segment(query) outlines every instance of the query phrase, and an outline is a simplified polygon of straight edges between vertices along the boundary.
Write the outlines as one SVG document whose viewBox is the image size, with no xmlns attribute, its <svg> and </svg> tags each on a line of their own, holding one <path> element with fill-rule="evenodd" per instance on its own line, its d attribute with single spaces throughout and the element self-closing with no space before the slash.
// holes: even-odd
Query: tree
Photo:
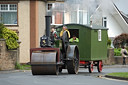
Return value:
<svg viewBox="0 0 128 85">
<path fill-rule="evenodd" d="M 113 42 L 114 47 L 117 48 L 124 46 L 126 44 L 128 44 L 128 34 L 127 33 L 123 33 L 121 34 L 116 37 L 115 38 Z"/>
</svg>

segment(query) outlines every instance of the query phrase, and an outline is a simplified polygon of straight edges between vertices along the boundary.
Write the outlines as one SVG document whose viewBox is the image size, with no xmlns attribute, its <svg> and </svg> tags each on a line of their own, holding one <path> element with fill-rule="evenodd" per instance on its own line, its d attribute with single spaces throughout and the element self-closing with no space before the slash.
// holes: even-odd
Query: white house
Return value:
<svg viewBox="0 0 128 85">
<path fill-rule="evenodd" d="M 122 33 L 128 33 L 128 18 L 124 13 L 120 11 L 114 3 L 112 3 L 110 7 L 110 9 L 106 8 L 101 8 L 104 6 L 99 5 L 99 6 L 96 10 L 94 14 L 91 16 L 91 21 L 92 19 L 93 24 L 101 25 L 110 29 L 108 31 L 108 35 L 109 37 L 113 37 L 117 36 Z"/>
</svg>

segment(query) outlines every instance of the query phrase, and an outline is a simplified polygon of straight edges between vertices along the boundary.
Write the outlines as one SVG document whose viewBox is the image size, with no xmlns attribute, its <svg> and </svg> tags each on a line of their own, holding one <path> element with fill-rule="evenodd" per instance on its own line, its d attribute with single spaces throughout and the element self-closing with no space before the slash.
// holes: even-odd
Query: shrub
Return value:
<svg viewBox="0 0 128 85">
<path fill-rule="evenodd" d="M 3 27 L 4 28 L 6 27 L 4 25 L 0 23 L 0 38 L 4 38 L 2 36 L 3 32 L 2 34 Z"/>
<path fill-rule="evenodd" d="M 15 69 L 19 69 L 23 70 L 23 66 L 17 62 L 16 61 L 15 68 Z"/>
<path fill-rule="evenodd" d="M 110 47 L 111 45 L 111 41 L 108 37 L 107 46 Z"/>
<path fill-rule="evenodd" d="M 17 62 L 16 61 L 15 68 L 15 69 L 24 70 L 30 70 L 31 68 L 31 66 L 26 64 L 23 65 Z"/>
<path fill-rule="evenodd" d="M 115 47 L 114 52 L 114 56 L 121 56 L 121 48 L 116 49 Z"/>
<path fill-rule="evenodd" d="M 7 49 L 15 49 L 19 47 L 19 44 L 17 43 L 18 37 L 16 32 L 11 30 L 7 28 L 2 24 L 0 24 L 0 35 L 1 33 L 0 38 L 2 38 L 6 40 Z"/>
</svg>

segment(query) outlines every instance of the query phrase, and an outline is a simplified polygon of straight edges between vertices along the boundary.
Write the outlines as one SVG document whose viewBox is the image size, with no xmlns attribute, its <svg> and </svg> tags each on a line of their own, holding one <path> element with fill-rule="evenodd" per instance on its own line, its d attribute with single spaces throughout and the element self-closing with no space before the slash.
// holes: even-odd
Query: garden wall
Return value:
<svg viewBox="0 0 128 85">
<path fill-rule="evenodd" d="M 15 50 L 7 50 L 5 40 L 4 39 L 0 39 L 0 70 L 11 70 L 15 69 L 15 66 L 16 62 L 19 62 L 19 48 Z"/>
<path fill-rule="evenodd" d="M 114 56 L 114 49 L 113 48 L 109 48 L 108 51 L 107 59 L 102 62 L 106 65 L 120 64 L 124 63 L 123 62 L 123 58 L 120 56 Z M 126 59 L 126 64 L 128 64 L 128 56 Z"/>
</svg>

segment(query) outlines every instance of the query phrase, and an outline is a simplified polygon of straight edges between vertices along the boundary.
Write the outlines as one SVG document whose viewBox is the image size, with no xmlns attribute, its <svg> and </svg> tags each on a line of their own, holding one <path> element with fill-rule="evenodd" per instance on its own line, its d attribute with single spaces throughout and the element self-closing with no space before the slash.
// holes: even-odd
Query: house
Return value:
<svg viewBox="0 0 128 85">
<path fill-rule="evenodd" d="M 128 33 L 128 16 L 127 16 L 117 8 L 117 6 L 113 3 L 111 3 L 111 7 L 109 4 L 110 8 L 105 9 L 107 8 L 101 8 L 104 6 L 98 5 L 100 6 L 96 9 L 95 13 L 91 16 L 91 19 L 94 25 L 95 24 L 99 25 L 109 28 L 108 32 L 108 36 L 113 39 L 115 37 L 121 34 L 122 33 Z"/>
<path fill-rule="evenodd" d="M 82 24 L 87 25 L 85 24 L 90 24 L 90 22 L 91 20 L 93 25 L 94 24 L 109 28 L 108 32 L 108 36 L 112 38 L 113 38 L 118 35 L 122 33 L 128 33 L 128 15 L 127 17 L 124 13 L 120 12 L 116 5 L 112 2 L 104 1 L 105 0 L 101 1 L 103 2 L 97 3 L 99 1 L 97 0 L 91 0 L 94 2 L 98 4 L 91 4 L 89 1 L 89 3 L 94 6 L 93 8 L 91 5 L 90 9 L 88 5 L 87 4 L 88 2 L 82 0 L 80 1 L 83 3 L 77 2 L 77 0 L 71 0 L 72 1 L 68 3 L 67 2 L 63 3 L 47 3 L 47 11 L 48 13 L 51 9 L 52 10 L 52 14 L 51 12 L 52 18 L 52 25 L 56 25 L 55 26 L 69 23 L 73 23 Z M 70 1 L 70 0 L 68 0 L 66 1 Z M 92 7 L 93 9 L 93 10 L 91 9 Z M 83 5 L 85 6 L 82 6 Z"/>
<path fill-rule="evenodd" d="M 47 9 L 47 13 L 48 13 L 52 16 L 52 20 L 51 25 L 56 26 L 64 24 L 72 23 L 81 24 L 85 25 L 90 23 L 90 16 L 92 13 L 92 11 L 94 11 L 99 3 L 98 4 L 98 0 L 65 0 L 65 2 L 63 3 L 53 3 L 51 2 L 47 3 L 46 7 Z M 90 11 L 91 9 L 91 13 Z"/>
<path fill-rule="evenodd" d="M 56 26 L 64 24 L 72 23 L 83 24 L 88 24 L 88 17 L 89 19 L 88 14 L 87 8 L 88 7 L 84 6 L 86 8 L 80 7 L 82 6 L 78 3 L 77 5 L 75 2 L 71 2 L 73 1 L 76 1 L 77 3 L 77 0 L 71 0 L 71 1 L 70 3 L 70 0 L 65 1 L 67 2 L 61 3 L 53 3 L 51 2 L 47 3 L 46 8 L 47 10 L 47 14 L 48 13 L 52 16 L 52 20 L 51 25 Z"/>
<path fill-rule="evenodd" d="M 54 2 L 56 1 L 63 2 L 63 0 L 4 0 L 0 0 L 0 23 L 2 23 L 8 28 L 17 31 L 19 36 L 19 41 L 21 41 L 20 48 L 20 57 L 19 59 L 20 63 L 26 63 L 30 61 L 30 48 L 40 47 L 39 46 L 40 37 L 45 34 L 45 23 L 46 7 L 46 3 L 50 1 Z"/>
</svg>

